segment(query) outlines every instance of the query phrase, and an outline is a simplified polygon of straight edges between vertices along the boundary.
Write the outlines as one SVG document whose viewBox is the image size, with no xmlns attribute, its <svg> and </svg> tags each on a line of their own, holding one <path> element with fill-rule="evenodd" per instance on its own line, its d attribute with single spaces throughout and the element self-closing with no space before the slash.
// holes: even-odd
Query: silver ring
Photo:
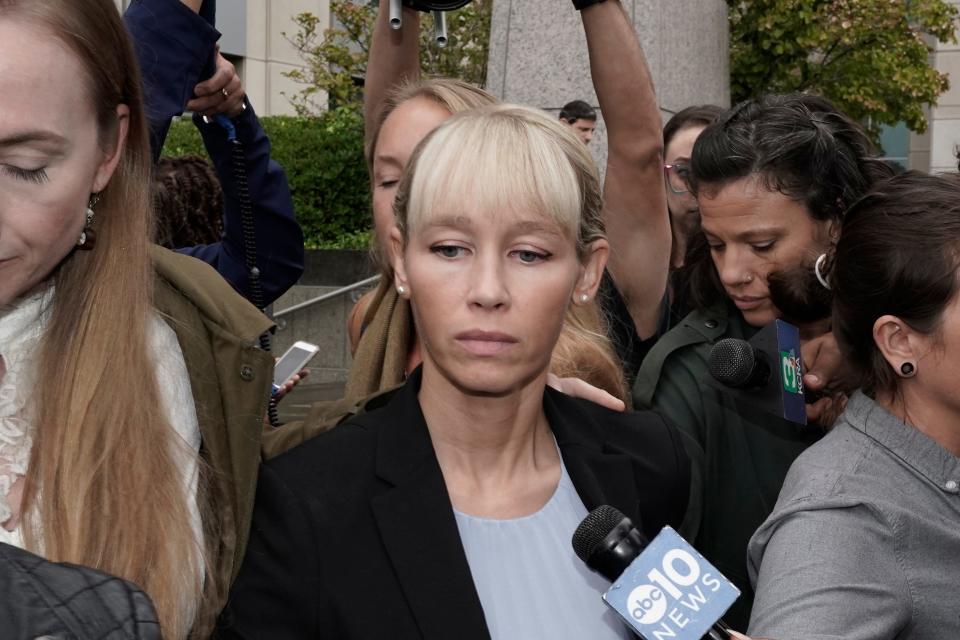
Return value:
<svg viewBox="0 0 960 640">
<path fill-rule="evenodd" d="M 821 269 L 823 264 L 827 257 L 826 253 L 820 255 L 816 261 L 815 266 L 815 274 L 818 280 L 822 286 L 828 290 L 832 289 L 831 288 L 828 282 L 822 273 Z"/>
<path fill-rule="evenodd" d="M 224 98 L 228 98 L 230 94 L 229 93 L 226 88 L 222 88 L 221 91 L 222 94 Z"/>
</svg>

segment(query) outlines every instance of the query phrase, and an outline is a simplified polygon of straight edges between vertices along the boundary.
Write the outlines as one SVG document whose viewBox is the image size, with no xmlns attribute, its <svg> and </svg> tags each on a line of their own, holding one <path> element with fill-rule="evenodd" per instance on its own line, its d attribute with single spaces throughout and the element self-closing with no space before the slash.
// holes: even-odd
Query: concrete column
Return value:
<svg viewBox="0 0 960 640">
<path fill-rule="evenodd" d="M 494 0 L 487 88 L 503 100 L 540 107 L 556 114 L 567 101 L 579 99 L 598 105 L 591 83 L 585 37 L 579 15 L 568 0 Z M 632 19 L 648 60 L 664 119 L 686 106 L 705 103 L 729 106 L 729 82 L 727 4 L 722 0 L 623 0 L 622 4 Z M 601 168 L 606 160 L 606 135 L 601 115 L 591 149 Z"/>
</svg>

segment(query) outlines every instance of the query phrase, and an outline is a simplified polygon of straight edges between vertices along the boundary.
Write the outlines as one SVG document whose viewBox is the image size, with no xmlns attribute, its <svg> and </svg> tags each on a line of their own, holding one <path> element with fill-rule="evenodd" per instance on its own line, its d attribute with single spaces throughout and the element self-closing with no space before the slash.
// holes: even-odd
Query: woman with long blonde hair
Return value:
<svg viewBox="0 0 960 640">
<path fill-rule="evenodd" d="M 135 57 L 117 10 L 111 0 L 0 0 L 0 305 L 0 541 L 26 548 L 52 560 L 91 566 L 141 585 L 155 603 L 166 638 L 202 634 L 219 607 L 244 546 L 249 512 L 245 497 L 252 491 L 271 361 L 252 344 L 270 324 L 209 269 L 196 261 L 150 248 L 150 153 Z"/>
</svg>

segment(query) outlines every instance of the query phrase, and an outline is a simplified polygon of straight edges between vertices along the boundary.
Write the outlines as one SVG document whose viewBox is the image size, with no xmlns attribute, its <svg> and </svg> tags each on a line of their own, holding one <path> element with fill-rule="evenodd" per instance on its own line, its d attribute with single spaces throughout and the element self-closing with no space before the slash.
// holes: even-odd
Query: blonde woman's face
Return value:
<svg viewBox="0 0 960 640">
<path fill-rule="evenodd" d="M 373 158 L 373 193 L 372 197 L 376 238 L 380 243 L 385 255 L 389 255 L 387 246 L 391 229 L 394 224 L 394 214 L 393 207 L 400 178 L 418 143 L 452 115 L 446 109 L 430 99 L 419 97 L 405 102 L 395 109 L 382 125 Z"/>
<path fill-rule="evenodd" d="M 72 251 L 85 224 L 85 209 L 91 193 L 103 189 L 110 173 L 104 171 L 105 152 L 100 147 L 95 115 L 84 84 L 85 72 L 80 62 L 68 48 L 45 30 L 12 18 L 0 19 L 0 307 L 10 304 L 51 276 L 58 264 Z"/>
<path fill-rule="evenodd" d="M 542 215 L 523 211 L 478 211 L 468 198 L 459 210 L 428 213 L 411 227 L 404 247 L 398 232 L 394 231 L 396 259 L 394 263 L 397 281 L 410 298 L 425 365 L 424 376 L 439 374 L 454 387 L 469 394 L 502 395 L 516 392 L 545 375 L 569 305 L 579 303 L 582 293 L 593 294 L 606 256 L 604 252 L 598 266 L 589 262 L 598 256 L 592 253 L 587 266 L 579 259 L 573 237 L 556 223 Z"/>
</svg>

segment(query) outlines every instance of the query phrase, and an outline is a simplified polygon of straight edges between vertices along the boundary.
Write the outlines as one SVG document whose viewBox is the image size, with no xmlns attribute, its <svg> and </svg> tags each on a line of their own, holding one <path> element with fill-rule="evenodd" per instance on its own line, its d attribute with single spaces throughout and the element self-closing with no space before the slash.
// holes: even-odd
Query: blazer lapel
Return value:
<svg viewBox="0 0 960 640">
<path fill-rule="evenodd" d="M 555 434 L 567 471 L 588 512 L 603 504 L 614 506 L 631 519 L 636 527 L 642 530 L 640 519 L 637 481 L 630 456 L 611 449 L 606 446 L 602 428 L 573 400 L 563 394 L 548 387 L 546 391 L 544 405 L 548 421 Z"/>
<path fill-rule="evenodd" d="M 463 548 L 451 503 L 417 398 L 419 381 L 419 369 L 382 413 L 390 421 L 380 429 L 377 458 L 377 475 L 393 487 L 372 500 L 372 507 L 383 544 L 424 639 L 446 639 L 454 636 L 461 640 L 489 640 L 489 633 Z"/>
</svg>

